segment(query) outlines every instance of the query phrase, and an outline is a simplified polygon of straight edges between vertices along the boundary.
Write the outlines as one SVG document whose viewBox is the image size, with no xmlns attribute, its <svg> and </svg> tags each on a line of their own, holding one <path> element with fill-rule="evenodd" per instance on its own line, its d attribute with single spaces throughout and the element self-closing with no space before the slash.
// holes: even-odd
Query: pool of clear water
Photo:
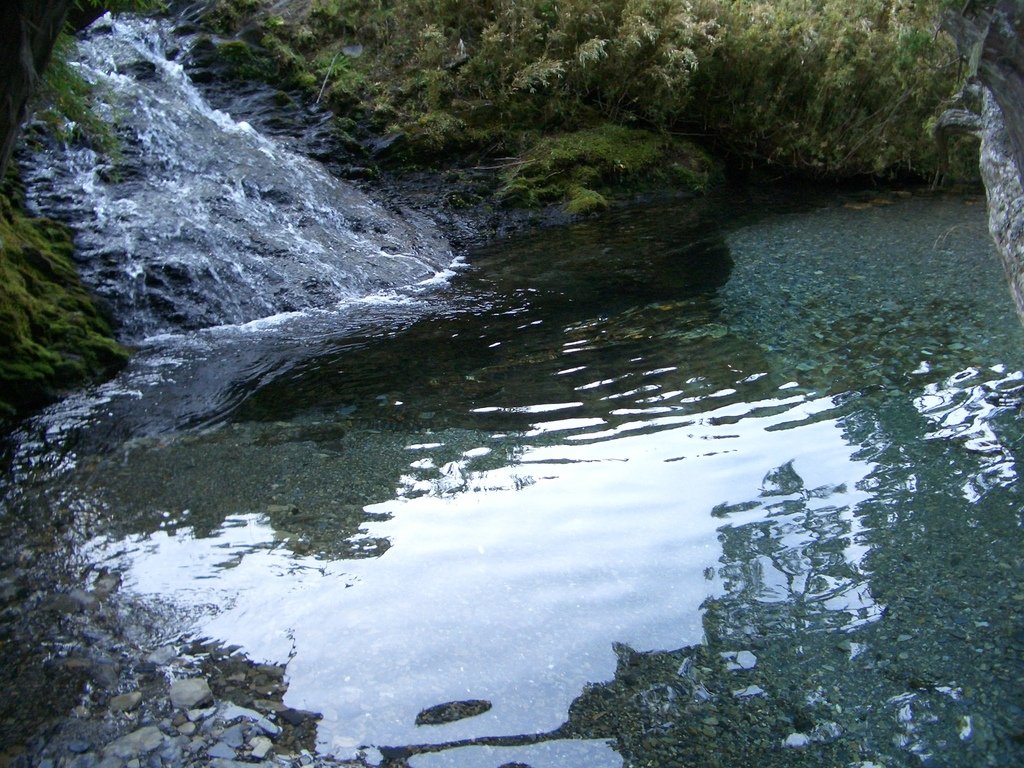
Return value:
<svg viewBox="0 0 1024 768">
<path fill-rule="evenodd" d="M 53 409 L 16 459 L 11 482 L 58 491 L 80 518 L 82 558 L 123 572 L 123 590 L 159 605 L 168 632 L 238 645 L 251 659 L 287 665 L 287 705 L 320 713 L 318 749 L 342 758 L 400 748 L 412 766 L 858 765 L 1018 765 L 1024 758 L 1023 494 L 1016 478 L 1024 438 L 1016 391 L 1024 382 L 1024 336 L 985 230 L 983 201 L 959 197 L 805 196 L 799 200 L 751 193 L 751 197 L 618 211 L 602 219 L 505 240 L 472 254 L 449 283 L 252 325 L 149 340 L 122 378 Z M 416 725 L 417 713 L 440 702 L 490 701 L 488 712 L 446 724 Z"/>
</svg>

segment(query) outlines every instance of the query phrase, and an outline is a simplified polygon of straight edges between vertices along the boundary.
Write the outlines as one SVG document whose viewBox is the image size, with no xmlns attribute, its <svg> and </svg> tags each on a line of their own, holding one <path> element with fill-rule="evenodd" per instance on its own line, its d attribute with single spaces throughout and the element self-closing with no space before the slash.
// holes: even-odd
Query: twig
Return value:
<svg viewBox="0 0 1024 768">
<path fill-rule="evenodd" d="M 319 105 L 325 89 L 338 57 L 341 55 L 341 51 L 338 51 L 333 58 L 323 82 L 315 103 Z"/>
</svg>

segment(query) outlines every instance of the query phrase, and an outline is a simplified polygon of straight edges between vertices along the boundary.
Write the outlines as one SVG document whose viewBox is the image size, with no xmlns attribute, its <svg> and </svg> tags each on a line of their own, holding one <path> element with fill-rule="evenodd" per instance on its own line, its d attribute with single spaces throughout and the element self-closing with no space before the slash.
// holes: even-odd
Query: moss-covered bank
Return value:
<svg viewBox="0 0 1024 768">
<path fill-rule="evenodd" d="M 29 217 L 22 208 L 19 191 L 9 183 L 0 197 L 0 420 L 47 402 L 68 388 L 116 370 L 127 360 L 127 351 L 113 339 L 110 325 L 95 301 L 82 286 L 72 259 L 73 247 L 70 230 L 52 220 Z"/>
<path fill-rule="evenodd" d="M 613 125 L 628 142 L 645 143 L 651 133 L 675 139 L 659 142 L 665 153 L 659 166 L 675 163 L 684 147 L 682 134 L 739 166 L 837 180 L 863 176 L 931 178 L 940 163 L 928 127 L 956 89 L 962 70 L 951 40 L 938 32 L 939 17 L 950 1 L 893 2 L 889 0 L 541 0 L 349 0 L 218 0 L 206 19 L 222 33 L 243 32 L 275 69 L 276 82 L 286 79 L 337 111 L 397 140 L 388 144 L 390 160 L 405 166 L 433 167 L 460 158 L 500 158 L 526 167 L 565 138 L 577 145 L 591 137 L 603 143 Z M 530 174 L 514 174 L 511 197 L 519 202 L 551 201 L 549 185 L 527 190 Z M 576 208 L 602 190 L 576 182 L 562 188 L 563 201 Z M 976 178 L 976 145 L 956 154 L 954 172 Z M 596 174 L 608 182 L 614 179 L 597 167 Z M 576 158 L 585 167 L 587 152 Z"/>
</svg>

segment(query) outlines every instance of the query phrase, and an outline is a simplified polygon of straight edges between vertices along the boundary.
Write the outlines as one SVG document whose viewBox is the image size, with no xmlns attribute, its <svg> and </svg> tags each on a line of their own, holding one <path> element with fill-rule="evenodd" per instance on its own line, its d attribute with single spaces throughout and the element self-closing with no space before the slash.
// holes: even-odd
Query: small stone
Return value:
<svg viewBox="0 0 1024 768">
<path fill-rule="evenodd" d="M 256 721 L 256 726 L 265 734 L 269 736 L 278 736 L 282 731 L 281 727 L 273 723 L 263 716 Z"/>
<path fill-rule="evenodd" d="M 188 721 L 197 722 L 206 718 L 212 715 L 216 712 L 216 708 L 210 707 L 208 708 L 201 708 L 189 709 L 187 713 Z"/>
<path fill-rule="evenodd" d="M 115 713 L 119 713 L 132 711 L 138 707 L 142 699 L 142 695 L 139 691 L 134 691 L 112 697 L 109 703 L 109 710 Z"/>
<path fill-rule="evenodd" d="M 244 742 L 244 736 L 242 724 L 237 724 L 226 729 L 220 738 L 227 745 L 235 749 L 240 748 Z"/>
<path fill-rule="evenodd" d="M 736 653 L 735 662 L 739 668 L 745 670 L 753 669 L 757 663 L 757 657 L 752 652 L 745 650 Z"/>
<path fill-rule="evenodd" d="M 220 742 L 207 750 L 208 757 L 212 759 L 217 758 L 234 759 L 236 755 L 235 749 L 222 742 Z"/>
<path fill-rule="evenodd" d="M 71 741 L 67 744 L 68 750 L 76 754 L 81 754 L 87 752 L 91 746 L 89 742 L 81 739 L 76 739 Z"/>
<path fill-rule="evenodd" d="M 190 737 L 195 734 L 197 727 L 194 722 L 186 722 L 176 727 L 178 731 L 181 735 Z"/>
<path fill-rule="evenodd" d="M 313 713 L 290 708 L 285 708 L 278 713 L 278 717 L 286 723 L 292 726 L 298 726 L 309 719 L 317 716 Z"/>
<path fill-rule="evenodd" d="M 474 699 L 472 700 L 454 701 L 436 705 L 423 710 L 416 716 L 415 722 L 417 726 L 445 724 L 472 717 L 485 713 L 493 707 L 490 701 Z M 282 718 L 285 713 L 281 712 Z"/>
<path fill-rule="evenodd" d="M 297 506 L 293 504 L 271 504 L 266 507 L 266 512 L 271 515 L 280 514 L 296 514 L 300 511 Z"/>
<path fill-rule="evenodd" d="M 764 689 L 756 685 L 752 685 L 744 688 L 733 691 L 733 695 L 738 698 L 748 698 L 764 695 Z"/>
<path fill-rule="evenodd" d="M 95 594 L 101 599 L 108 597 L 120 587 L 121 581 L 120 574 L 114 573 L 106 573 L 98 577 L 93 584 Z"/>
<path fill-rule="evenodd" d="M 206 680 L 202 678 L 190 678 L 173 681 L 170 690 L 170 697 L 173 707 L 190 709 L 213 700 L 212 692 Z"/>
<path fill-rule="evenodd" d="M 104 751 L 105 755 L 112 755 L 127 760 L 142 754 L 146 754 L 156 749 L 164 742 L 165 736 L 156 726 L 146 726 L 124 736 L 107 745 Z"/>
<path fill-rule="evenodd" d="M 155 650 L 146 657 L 146 661 L 162 666 L 167 665 L 170 661 L 176 657 L 177 653 L 175 647 L 170 645 L 166 645 Z"/>
<path fill-rule="evenodd" d="M 81 589 L 73 589 L 68 595 L 71 599 L 80 606 L 80 610 L 88 611 L 95 610 L 98 606 L 99 602 L 96 596 L 93 594 Z"/>
<path fill-rule="evenodd" d="M 273 745 L 272 741 L 268 738 L 264 736 L 258 736 L 251 741 L 251 757 L 258 760 L 262 760 L 266 757 Z"/>
<path fill-rule="evenodd" d="M 792 733 L 783 741 L 783 746 L 787 748 L 794 748 L 798 749 L 806 747 L 810 743 L 810 739 L 806 734 L 800 733 Z"/>
</svg>

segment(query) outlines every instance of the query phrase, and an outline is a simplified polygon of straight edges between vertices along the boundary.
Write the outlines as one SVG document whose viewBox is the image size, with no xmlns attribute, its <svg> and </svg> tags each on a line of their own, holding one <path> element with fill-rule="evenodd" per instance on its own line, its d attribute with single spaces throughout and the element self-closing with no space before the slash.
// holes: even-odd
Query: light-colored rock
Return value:
<svg viewBox="0 0 1024 768">
<path fill-rule="evenodd" d="M 187 717 L 189 721 L 196 722 L 207 718 L 213 715 L 217 712 L 217 708 L 212 707 L 204 708 L 189 709 L 187 713 Z"/>
<path fill-rule="evenodd" d="M 741 669 L 746 670 L 753 669 L 757 663 L 757 658 L 751 651 L 744 650 L 737 653 L 735 660 L 736 663 Z"/>
<path fill-rule="evenodd" d="M 789 748 L 800 749 L 807 747 L 810 743 L 810 739 L 806 734 L 800 733 L 792 733 L 783 741 L 783 747 Z"/>
<path fill-rule="evenodd" d="M 264 736 L 258 736 L 251 741 L 251 757 L 258 760 L 262 760 L 266 757 L 273 745 L 272 741 L 268 738 Z"/>
<path fill-rule="evenodd" d="M 207 753 L 208 757 L 212 759 L 216 758 L 233 759 L 236 757 L 236 750 L 223 742 L 219 742 L 208 749 Z"/>
<path fill-rule="evenodd" d="M 205 678 L 190 678 L 177 680 L 170 686 L 170 697 L 173 707 L 191 709 L 213 700 L 212 692 Z"/>
<path fill-rule="evenodd" d="M 112 742 L 105 747 L 104 752 L 105 756 L 114 756 L 126 760 L 150 753 L 162 745 L 166 737 L 156 726 L 146 726 L 130 733 Z"/>
</svg>

